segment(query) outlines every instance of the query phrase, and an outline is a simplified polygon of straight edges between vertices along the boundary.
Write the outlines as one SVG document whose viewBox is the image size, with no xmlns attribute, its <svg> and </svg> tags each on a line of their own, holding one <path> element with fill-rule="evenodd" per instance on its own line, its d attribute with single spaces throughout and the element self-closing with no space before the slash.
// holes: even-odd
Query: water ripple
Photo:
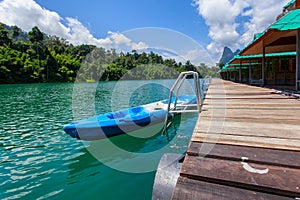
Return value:
<svg viewBox="0 0 300 200">
<path fill-rule="evenodd" d="M 73 84 L 66 84 L 38 84 L 16 85 L 0 85 L 0 156 L 0 199 L 8 200 L 15 199 L 50 199 L 54 198 L 61 199 L 93 199 L 97 198 L 106 199 L 132 199 L 132 192 L 129 188 L 136 188 L 142 200 L 151 196 L 154 173 L 150 173 L 141 175 L 122 173 L 109 168 L 101 163 L 89 153 L 81 142 L 67 136 L 62 130 L 63 125 L 72 121 L 72 100 Z M 101 85 L 96 93 L 96 113 L 110 112 L 111 104 L 111 96 L 114 89 L 115 83 L 111 82 Z M 151 102 L 157 99 L 145 98 L 153 92 L 143 88 L 144 96 L 137 91 L 133 93 L 130 104 L 135 105 Z M 140 148 L 135 151 L 146 151 L 161 144 L 156 140 L 150 140 L 144 143 L 132 145 Z M 123 163 L 122 158 L 107 157 L 107 162 Z M 174 143 L 174 149 L 183 147 L 182 142 Z M 121 100 L 116 107 L 128 107 Z M 111 188 L 117 186 L 121 188 L 116 192 L 111 192 Z M 82 109 L 82 117 L 91 114 Z M 153 94 L 153 98 L 161 98 L 160 94 Z M 185 136 L 181 136 L 183 140 L 187 140 Z M 89 84 L 82 84 L 82 86 L 89 86 Z M 133 85 L 134 82 L 127 82 Z M 191 126 L 190 124 L 185 129 Z"/>
<path fill-rule="evenodd" d="M 61 130 L 62 125 L 71 120 L 72 113 L 70 109 L 71 100 L 72 84 L 66 84 L 60 88 L 54 84 L 45 85 L 34 84 L 32 85 L 12 85 L 0 86 L 0 100 L 1 104 L 0 129 L 0 151 L 1 155 L 0 178 L 1 180 L 0 199 L 12 199 L 23 198 L 32 199 L 52 197 L 62 191 L 62 189 L 42 189 L 58 177 L 64 178 L 61 174 L 67 174 L 68 168 L 57 170 L 62 167 L 63 161 L 60 165 L 61 157 L 72 154 L 73 149 L 68 149 L 65 153 L 64 148 L 71 140 Z M 52 176 L 56 173 L 56 177 Z"/>
</svg>

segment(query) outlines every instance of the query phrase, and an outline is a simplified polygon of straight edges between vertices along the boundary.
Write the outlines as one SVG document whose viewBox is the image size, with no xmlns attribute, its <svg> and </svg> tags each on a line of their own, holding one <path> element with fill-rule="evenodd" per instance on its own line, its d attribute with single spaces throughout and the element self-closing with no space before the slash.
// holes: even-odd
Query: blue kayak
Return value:
<svg viewBox="0 0 300 200">
<path fill-rule="evenodd" d="M 70 123 L 64 126 L 63 129 L 67 134 L 74 138 L 82 140 L 97 140 L 111 137 L 149 127 L 164 122 L 167 114 L 167 108 L 169 100 L 160 101 L 144 105 L 107 113 L 97 116 Z M 177 104 L 182 104 L 182 105 L 194 103 L 196 102 L 196 97 L 192 95 L 182 95 L 178 97 Z"/>
</svg>

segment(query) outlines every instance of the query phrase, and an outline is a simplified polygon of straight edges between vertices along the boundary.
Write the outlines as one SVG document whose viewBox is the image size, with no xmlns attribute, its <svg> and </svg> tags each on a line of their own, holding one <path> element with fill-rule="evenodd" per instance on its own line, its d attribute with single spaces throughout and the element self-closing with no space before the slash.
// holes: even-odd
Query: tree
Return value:
<svg viewBox="0 0 300 200">
<path fill-rule="evenodd" d="M 127 79 L 149 79 L 176 78 L 179 72 L 190 70 L 196 71 L 195 66 L 189 61 L 184 64 L 180 62 L 178 64 L 175 59 L 165 59 L 160 55 L 153 52 L 147 53 L 139 53 L 135 49 L 131 52 L 117 53 L 115 49 L 108 50 L 91 45 L 84 44 L 76 46 L 68 43 L 65 39 L 54 36 L 46 36 L 40 31 L 38 27 L 33 27 L 29 33 L 26 33 L 16 26 L 8 28 L 3 24 L 0 23 L 0 83 L 23 83 L 65 81 L 72 82 L 76 80 L 81 81 L 114 80 L 118 80 L 126 75 Z M 215 70 L 201 64 L 198 68 L 205 74 L 215 74 Z M 8 30 L 11 30 L 10 35 Z M 175 70 L 168 70 L 170 68 Z"/>
<path fill-rule="evenodd" d="M 0 23 L 0 46 L 9 45 L 11 44 L 11 41 L 8 36 L 9 31 L 6 29 L 2 23 Z"/>
<path fill-rule="evenodd" d="M 49 49 L 53 50 L 57 53 L 61 53 L 60 54 L 64 53 L 69 46 L 68 41 L 66 39 L 60 38 L 56 36 L 51 36 L 48 38 L 47 39 L 45 43 Z"/>
<path fill-rule="evenodd" d="M 188 71 L 196 71 L 195 67 L 188 59 L 184 66 L 185 70 Z"/>
<path fill-rule="evenodd" d="M 36 69 L 34 76 L 35 79 L 39 81 L 43 74 L 41 73 L 44 69 L 42 65 L 43 62 L 41 62 L 41 55 L 43 56 L 43 54 L 41 54 L 40 56 L 40 52 L 43 52 L 43 47 L 41 44 L 44 38 L 44 34 L 41 32 L 37 26 L 34 26 L 30 32 L 28 34 L 30 42 L 33 43 L 33 49 L 34 47 L 36 52 L 37 58 L 37 63 L 36 61 L 33 65 Z M 46 80 L 48 81 L 48 66 L 46 66 L 46 72 L 47 76 Z"/>
<path fill-rule="evenodd" d="M 148 56 L 144 51 L 139 57 L 137 61 L 138 61 L 139 64 L 148 64 L 149 62 Z"/>
<path fill-rule="evenodd" d="M 37 26 L 33 27 L 31 31 L 28 33 L 29 39 L 32 43 L 38 43 L 42 42 L 44 38 L 44 34 L 41 32 Z"/>
<path fill-rule="evenodd" d="M 13 26 L 12 29 L 12 31 L 11 36 L 13 40 L 16 40 L 17 38 L 20 34 L 21 29 L 17 26 Z"/>
</svg>

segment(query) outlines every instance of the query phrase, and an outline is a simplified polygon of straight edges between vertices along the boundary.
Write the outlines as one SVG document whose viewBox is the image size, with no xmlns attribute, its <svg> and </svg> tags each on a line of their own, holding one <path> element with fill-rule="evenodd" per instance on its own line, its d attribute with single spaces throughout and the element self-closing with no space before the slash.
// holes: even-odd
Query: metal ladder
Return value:
<svg viewBox="0 0 300 200">
<path fill-rule="evenodd" d="M 165 118 L 165 122 L 163 131 L 163 135 L 171 124 L 173 122 L 168 123 L 168 120 L 171 113 L 173 117 L 175 114 L 184 113 L 199 113 L 201 112 L 202 100 L 203 102 L 202 93 L 198 90 L 200 90 L 200 86 L 199 77 L 198 73 L 193 71 L 189 71 L 185 72 L 181 72 L 177 79 L 173 85 L 170 91 L 168 105 L 167 110 L 167 114 Z M 177 102 L 180 89 L 186 80 L 188 76 L 193 76 L 193 81 L 195 88 L 196 104 L 177 105 Z M 173 97 L 173 93 L 175 93 L 175 95 L 174 106 L 171 108 L 172 101 Z M 197 107 L 197 109 L 192 110 L 188 110 L 186 109 L 190 107 Z"/>
</svg>

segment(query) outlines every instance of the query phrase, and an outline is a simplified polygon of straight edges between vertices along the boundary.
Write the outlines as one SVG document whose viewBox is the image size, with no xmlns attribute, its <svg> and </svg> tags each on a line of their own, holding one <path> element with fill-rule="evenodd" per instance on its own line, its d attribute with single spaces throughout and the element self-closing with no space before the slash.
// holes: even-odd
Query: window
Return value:
<svg viewBox="0 0 300 200">
<path fill-rule="evenodd" d="M 290 70 L 291 72 L 295 72 L 296 70 L 296 58 L 292 57 L 294 58 L 291 58 Z"/>
<path fill-rule="evenodd" d="M 279 72 L 288 72 L 289 70 L 290 62 L 289 60 L 291 59 L 287 58 L 281 58 L 279 61 Z"/>
</svg>

